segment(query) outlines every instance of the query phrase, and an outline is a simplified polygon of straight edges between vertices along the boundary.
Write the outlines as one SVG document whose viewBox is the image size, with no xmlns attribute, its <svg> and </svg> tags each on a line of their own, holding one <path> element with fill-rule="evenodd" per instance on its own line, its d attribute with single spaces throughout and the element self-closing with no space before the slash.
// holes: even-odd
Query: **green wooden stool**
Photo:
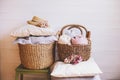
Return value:
<svg viewBox="0 0 120 80">
<path fill-rule="evenodd" d="M 20 76 L 20 80 L 23 80 L 24 74 L 34 74 L 47 73 L 48 74 L 47 78 L 49 79 L 47 80 L 50 80 L 50 71 L 47 67 L 47 69 L 33 70 L 24 68 L 22 65 L 20 65 L 16 68 L 15 72 L 16 70 L 16 73 L 15 80 L 19 80 L 19 76 Z"/>
</svg>

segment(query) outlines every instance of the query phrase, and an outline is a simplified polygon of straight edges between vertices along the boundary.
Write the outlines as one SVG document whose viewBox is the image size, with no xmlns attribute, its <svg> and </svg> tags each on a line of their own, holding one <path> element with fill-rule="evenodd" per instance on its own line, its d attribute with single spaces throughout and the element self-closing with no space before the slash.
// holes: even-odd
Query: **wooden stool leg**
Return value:
<svg viewBox="0 0 120 80">
<path fill-rule="evenodd" d="M 48 80 L 51 80 L 50 71 L 48 73 Z"/>
<path fill-rule="evenodd" d="M 20 80 L 23 80 L 23 74 L 20 74 Z"/>
<path fill-rule="evenodd" d="M 16 72 L 15 79 L 15 80 L 19 80 L 19 72 Z"/>
</svg>

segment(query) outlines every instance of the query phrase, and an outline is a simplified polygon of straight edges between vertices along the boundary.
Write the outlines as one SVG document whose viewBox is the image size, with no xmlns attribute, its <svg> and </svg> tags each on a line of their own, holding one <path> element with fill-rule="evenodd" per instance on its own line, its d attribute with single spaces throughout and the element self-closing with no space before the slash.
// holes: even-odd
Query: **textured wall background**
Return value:
<svg viewBox="0 0 120 80">
<path fill-rule="evenodd" d="M 64 25 L 73 23 L 80 24 L 87 27 L 92 33 L 92 54 L 96 61 L 96 62 L 104 73 L 101 75 L 102 79 L 111 79 L 115 80 L 116 79 L 120 79 L 120 69 L 119 71 L 120 65 L 119 61 L 120 53 L 120 47 L 119 43 L 120 39 L 120 34 L 119 36 L 120 28 L 120 1 L 118 0 L 0 0 L 0 80 L 14 80 L 15 75 L 15 71 L 14 70 L 20 62 L 19 55 L 19 51 L 17 45 L 16 45 L 11 42 L 15 39 L 9 36 L 10 32 L 15 30 L 16 28 L 20 27 L 25 24 L 27 20 L 29 20 L 35 15 L 48 20 L 52 28 L 59 29 Z M 29 74 L 27 77 L 31 77 Z M 33 80 L 35 79 L 37 78 L 33 78 Z"/>
</svg>

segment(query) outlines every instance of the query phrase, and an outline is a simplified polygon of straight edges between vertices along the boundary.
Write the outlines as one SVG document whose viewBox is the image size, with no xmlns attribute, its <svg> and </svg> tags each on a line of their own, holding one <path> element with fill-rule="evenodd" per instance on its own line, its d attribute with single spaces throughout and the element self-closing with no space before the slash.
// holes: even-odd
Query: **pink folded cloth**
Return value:
<svg viewBox="0 0 120 80">
<path fill-rule="evenodd" d="M 82 36 L 76 36 L 71 39 L 71 44 L 76 44 L 87 45 L 88 43 L 88 42 L 87 38 L 86 38 Z"/>
</svg>

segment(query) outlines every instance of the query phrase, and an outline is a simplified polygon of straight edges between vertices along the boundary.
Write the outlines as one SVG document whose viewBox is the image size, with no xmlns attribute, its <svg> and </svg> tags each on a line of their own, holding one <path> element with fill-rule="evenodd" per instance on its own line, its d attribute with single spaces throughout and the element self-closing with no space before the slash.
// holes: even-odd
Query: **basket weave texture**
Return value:
<svg viewBox="0 0 120 80">
<path fill-rule="evenodd" d="M 50 43 L 52 44 L 37 44 L 33 45 L 29 44 L 22 45 L 24 44 L 19 44 L 19 51 L 20 55 L 21 63 L 25 68 L 32 69 L 42 69 L 47 68 L 51 66 L 53 64 L 54 60 L 53 55 L 54 57 L 53 53 L 54 55 L 54 43 Z"/>
<path fill-rule="evenodd" d="M 86 45 L 79 45 L 81 44 L 73 45 L 63 44 L 57 43 L 57 47 L 58 55 L 60 60 L 64 61 L 64 59 L 72 54 L 80 55 L 82 57 L 83 61 L 85 61 L 89 59 L 90 58 L 91 50 L 91 44 L 90 35 L 90 31 L 86 31 L 88 30 L 84 27 L 80 25 L 76 24 L 70 24 L 65 26 L 61 29 L 60 33 L 59 37 L 60 36 L 63 34 L 64 30 L 64 29 L 68 28 L 68 30 L 74 28 L 76 28 L 80 30 L 82 35 L 83 33 L 83 29 L 86 33 L 85 37 L 87 38 L 88 42 L 88 44 Z"/>
</svg>

